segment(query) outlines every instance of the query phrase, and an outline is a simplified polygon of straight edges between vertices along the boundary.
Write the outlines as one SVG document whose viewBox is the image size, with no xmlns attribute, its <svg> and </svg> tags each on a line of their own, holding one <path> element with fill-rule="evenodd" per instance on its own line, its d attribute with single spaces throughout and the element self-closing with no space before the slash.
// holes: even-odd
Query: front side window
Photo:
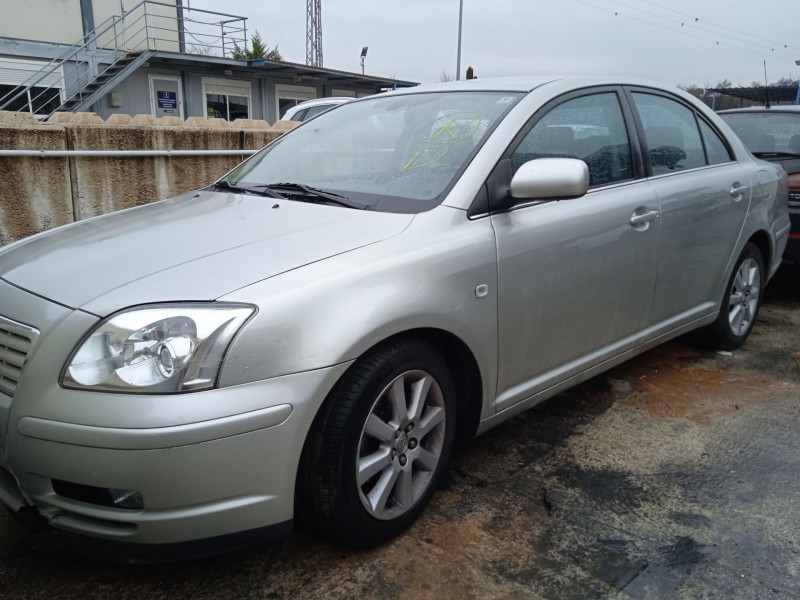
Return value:
<svg viewBox="0 0 800 600">
<path fill-rule="evenodd" d="M 703 146 L 694 113 L 691 109 L 678 102 L 665 97 L 647 93 L 635 92 L 632 95 L 643 126 L 653 176 L 704 166 L 706 162 Z"/>
<path fill-rule="evenodd" d="M 609 92 L 585 96 L 566 101 L 552 109 L 537 122 L 511 155 L 512 169 L 514 173 L 523 163 L 540 158 L 553 157 L 578 158 L 588 163 L 590 178 L 590 186 L 604 185 L 633 178 L 630 145 L 621 107 L 616 93 Z"/>
<path fill-rule="evenodd" d="M 511 92 L 440 92 L 376 97 L 342 105 L 319 115 L 302 126 L 284 135 L 230 174 L 227 181 L 241 185 L 260 186 L 289 182 L 325 189 L 351 198 L 370 202 L 371 209 L 401 212 L 418 212 L 431 208 L 437 204 L 499 121 L 522 95 Z"/>
</svg>

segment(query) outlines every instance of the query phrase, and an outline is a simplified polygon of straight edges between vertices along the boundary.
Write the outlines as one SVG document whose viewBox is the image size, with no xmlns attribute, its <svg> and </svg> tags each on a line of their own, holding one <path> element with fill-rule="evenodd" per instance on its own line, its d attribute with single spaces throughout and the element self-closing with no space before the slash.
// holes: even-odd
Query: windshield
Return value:
<svg viewBox="0 0 800 600">
<path fill-rule="evenodd" d="M 759 112 L 723 114 L 719 115 L 734 131 L 749 150 L 756 154 L 787 153 L 800 155 L 800 113 L 772 112 Z"/>
<path fill-rule="evenodd" d="M 226 181 L 235 186 L 268 186 L 287 183 L 300 184 L 369 203 L 369 209 L 393 212 L 422 212 L 438 204 L 503 115 L 519 100 L 522 94 L 505 92 L 438 92 L 431 93 L 376 97 L 342 105 L 317 117 L 280 138 L 229 174 Z"/>
</svg>

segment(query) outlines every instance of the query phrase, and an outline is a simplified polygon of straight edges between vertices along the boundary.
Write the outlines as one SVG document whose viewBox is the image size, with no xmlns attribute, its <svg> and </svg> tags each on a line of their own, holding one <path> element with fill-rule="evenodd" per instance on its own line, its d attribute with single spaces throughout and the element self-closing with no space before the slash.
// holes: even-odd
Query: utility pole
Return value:
<svg viewBox="0 0 800 600">
<path fill-rule="evenodd" d="M 306 64 L 311 66 L 322 67 L 323 63 L 322 38 L 321 10 L 321 0 L 307 0 L 306 31 Z"/>
<path fill-rule="evenodd" d="M 458 81 L 460 80 L 461 58 L 462 27 L 463 13 L 463 0 L 459 0 L 459 13 L 458 36 L 457 58 L 456 79 Z"/>
</svg>

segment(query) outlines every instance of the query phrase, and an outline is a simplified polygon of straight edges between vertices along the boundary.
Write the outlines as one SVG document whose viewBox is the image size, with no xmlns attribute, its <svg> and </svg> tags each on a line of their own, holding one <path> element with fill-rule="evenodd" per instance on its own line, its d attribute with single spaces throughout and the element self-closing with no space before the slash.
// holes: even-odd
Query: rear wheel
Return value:
<svg viewBox="0 0 800 600">
<path fill-rule="evenodd" d="M 450 456 L 454 438 L 456 418 L 452 379 L 447 364 L 437 350 L 425 342 L 409 339 L 390 342 L 373 350 L 355 363 L 336 386 L 315 420 L 304 449 L 299 476 L 299 503 L 304 516 L 322 532 L 344 544 L 361 547 L 377 545 L 390 539 L 407 527 L 419 516 L 440 482 Z"/>
<path fill-rule="evenodd" d="M 748 242 L 738 260 L 728 283 L 717 320 L 703 331 L 705 341 L 717 349 L 732 350 L 742 345 L 751 331 L 759 311 L 765 283 L 765 269 L 761 252 L 755 244 Z"/>
</svg>

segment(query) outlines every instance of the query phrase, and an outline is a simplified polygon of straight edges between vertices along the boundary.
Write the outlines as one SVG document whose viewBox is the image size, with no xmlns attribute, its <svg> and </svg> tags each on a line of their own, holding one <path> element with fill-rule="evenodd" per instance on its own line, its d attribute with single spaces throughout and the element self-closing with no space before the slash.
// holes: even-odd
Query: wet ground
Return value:
<svg viewBox="0 0 800 600">
<path fill-rule="evenodd" d="M 800 296 L 800 274 L 784 272 L 772 285 L 753 334 L 743 348 L 730 354 L 697 350 L 684 339 L 666 344 L 541 405 L 477 439 L 456 456 L 446 488 L 439 492 L 420 521 L 405 536 L 382 548 L 363 552 L 346 551 L 302 529 L 285 542 L 191 563 L 149 566 L 126 566 L 83 559 L 48 536 L 26 534 L 0 511 L 0 598 L 293 598 L 705 598 L 750 599 L 800 597 Z"/>
</svg>

